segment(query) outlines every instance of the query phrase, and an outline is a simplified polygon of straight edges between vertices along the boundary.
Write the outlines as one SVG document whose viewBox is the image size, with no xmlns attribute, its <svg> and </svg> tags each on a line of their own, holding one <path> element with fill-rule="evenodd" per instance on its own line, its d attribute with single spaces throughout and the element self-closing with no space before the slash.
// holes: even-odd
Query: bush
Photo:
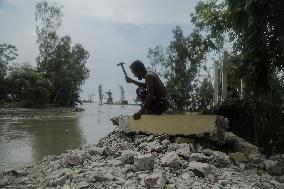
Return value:
<svg viewBox="0 0 284 189">
<path fill-rule="evenodd" d="M 269 155 L 276 153 L 283 153 L 284 139 L 283 141 L 284 135 L 283 114 L 281 111 L 281 106 L 270 101 L 255 102 L 250 100 L 229 99 L 225 101 L 217 108 L 215 113 L 227 117 L 230 121 L 230 126 L 229 130 L 239 136 L 263 149 L 266 154 Z"/>
</svg>

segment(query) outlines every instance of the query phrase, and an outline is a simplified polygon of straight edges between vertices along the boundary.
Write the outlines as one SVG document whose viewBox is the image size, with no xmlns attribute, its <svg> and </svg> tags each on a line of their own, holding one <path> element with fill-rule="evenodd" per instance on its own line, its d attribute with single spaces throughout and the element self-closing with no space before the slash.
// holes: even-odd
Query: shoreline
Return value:
<svg viewBox="0 0 284 189">
<path fill-rule="evenodd" d="M 0 188 L 62 188 L 66 189 L 73 188 L 168 188 L 166 189 L 183 188 L 280 188 L 284 187 L 284 179 L 283 175 L 284 167 L 284 154 L 273 156 L 268 159 L 261 157 L 256 157 L 252 158 L 244 156 L 240 153 L 226 153 L 209 148 L 205 145 L 195 141 L 189 140 L 182 143 L 172 141 L 168 135 L 129 135 L 115 130 L 103 138 L 95 145 L 87 145 L 75 150 L 70 150 L 58 156 L 47 156 L 35 164 L 14 170 L 5 171 L 0 173 Z"/>
</svg>

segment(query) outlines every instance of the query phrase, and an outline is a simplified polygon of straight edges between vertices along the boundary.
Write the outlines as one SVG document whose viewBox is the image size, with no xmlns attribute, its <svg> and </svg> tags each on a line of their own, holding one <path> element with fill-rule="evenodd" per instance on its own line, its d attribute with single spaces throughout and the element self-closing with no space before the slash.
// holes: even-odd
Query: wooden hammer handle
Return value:
<svg viewBox="0 0 284 189">
<path fill-rule="evenodd" d="M 122 63 L 121 65 L 122 69 L 124 73 L 125 77 L 128 77 L 125 69 Z"/>
</svg>

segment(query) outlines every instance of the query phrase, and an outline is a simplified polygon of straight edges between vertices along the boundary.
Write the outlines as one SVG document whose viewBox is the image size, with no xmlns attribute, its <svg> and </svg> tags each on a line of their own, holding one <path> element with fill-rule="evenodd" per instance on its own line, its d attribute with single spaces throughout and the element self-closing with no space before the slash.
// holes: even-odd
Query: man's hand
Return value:
<svg viewBox="0 0 284 189">
<path fill-rule="evenodd" d="M 142 113 L 139 111 L 133 115 L 134 120 L 137 120 L 141 118 Z"/>
<path fill-rule="evenodd" d="M 126 76 L 125 79 L 127 83 L 132 83 L 132 81 L 133 81 L 130 77 Z"/>
</svg>

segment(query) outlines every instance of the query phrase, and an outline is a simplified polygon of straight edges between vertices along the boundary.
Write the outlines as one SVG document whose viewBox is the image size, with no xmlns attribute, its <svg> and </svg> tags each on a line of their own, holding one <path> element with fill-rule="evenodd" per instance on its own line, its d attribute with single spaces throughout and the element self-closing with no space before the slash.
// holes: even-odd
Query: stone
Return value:
<svg viewBox="0 0 284 189">
<path fill-rule="evenodd" d="M 147 137 L 144 135 L 135 135 L 135 143 L 138 144 L 143 143 L 141 142 L 146 142 L 147 141 Z"/>
<path fill-rule="evenodd" d="M 231 162 L 227 154 L 224 153 L 219 151 L 214 151 L 213 154 L 214 157 L 213 158 L 214 164 L 218 167 L 225 167 L 231 163 Z"/>
<path fill-rule="evenodd" d="M 239 166 L 241 169 L 245 169 L 246 166 L 245 163 L 239 163 Z"/>
<path fill-rule="evenodd" d="M 284 183 L 284 175 L 280 176 L 276 179 L 281 183 Z"/>
<path fill-rule="evenodd" d="M 245 154 L 247 156 L 251 154 L 260 154 L 258 147 L 255 146 L 241 138 L 235 135 L 231 132 L 225 132 L 225 138 L 224 140 L 229 143 L 232 144 L 233 150 L 237 152 L 241 152 Z"/>
<path fill-rule="evenodd" d="M 109 156 L 111 156 L 115 154 L 115 152 L 108 146 L 107 145 L 104 149 L 103 154 L 104 155 L 108 157 Z"/>
<path fill-rule="evenodd" d="M 278 154 L 274 155 L 270 157 L 269 156 L 269 160 L 273 160 L 276 161 L 280 159 L 281 159 L 281 154 Z"/>
<path fill-rule="evenodd" d="M 192 176 L 193 175 L 191 175 L 187 172 L 183 174 L 182 173 L 181 178 L 184 180 L 190 180 Z"/>
<path fill-rule="evenodd" d="M 52 183 L 51 181 L 51 185 L 55 186 L 59 185 L 62 186 L 68 178 L 68 175 L 64 175 L 60 177 L 55 179 Z"/>
<path fill-rule="evenodd" d="M 284 188 L 284 184 L 282 183 L 280 183 L 275 180 L 271 180 L 270 182 L 275 188 L 282 189 Z"/>
<path fill-rule="evenodd" d="M 171 152 L 175 151 L 179 149 L 179 145 L 178 145 L 174 143 L 170 143 L 167 147 L 167 151 L 170 152 Z"/>
<path fill-rule="evenodd" d="M 199 152 L 203 153 L 204 155 L 209 156 L 213 155 L 214 151 L 210 149 L 201 149 Z"/>
<path fill-rule="evenodd" d="M 129 172 L 128 174 L 127 172 L 126 178 L 127 180 L 132 178 L 136 176 L 135 175 L 133 172 Z"/>
<path fill-rule="evenodd" d="M 118 167 L 124 164 L 123 163 L 121 160 L 117 159 L 109 159 L 111 160 L 107 160 L 107 163 L 109 166 Z"/>
<path fill-rule="evenodd" d="M 176 189 L 187 189 L 192 188 L 185 182 L 179 182 L 175 183 L 175 185 Z"/>
<path fill-rule="evenodd" d="M 94 175 L 93 178 L 95 182 L 103 182 L 107 181 L 107 178 L 105 176 L 98 174 L 96 175 Z"/>
<path fill-rule="evenodd" d="M 190 170 L 192 170 L 196 176 L 203 177 L 204 177 L 210 174 L 212 171 L 214 167 L 206 163 L 196 162 L 197 161 L 193 161 L 188 164 L 189 171 Z"/>
<path fill-rule="evenodd" d="M 172 168 L 180 166 L 182 164 L 180 159 L 176 152 L 168 152 L 168 153 L 163 156 L 165 157 L 162 157 L 161 161 L 161 165 L 163 166 L 172 167 L 174 167 Z"/>
<path fill-rule="evenodd" d="M 130 150 L 126 150 L 122 152 L 120 159 L 124 164 L 133 164 L 134 162 L 134 156 L 137 155 L 137 152 Z"/>
<path fill-rule="evenodd" d="M 151 154 L 147 154 L 145 155 L 138 155 L 134 157 L 134 163 L 135 167 L 139 170 L 149 170 L 153 169 L 154 165 L 154 156 Z"/>
<path fill-rule="evenodd" d="M 196 141 L 192 138 L 184 137 L 177 137 L 175 141 L 175 143 L 180 144 L 184 143 L 189 144 L 189 143 L 193 143 Z"/>
<path fill-rule="evenodd" d="M 264 162 L 265 158 L 262 154 L 258 153 L 249 153 L 251 154 L 247 154 L 246 156 L 250 162 L 257 164 L 260 164 Z"/>
<path fill-rule="evenodd" d="M 266 171 L 270 174 L 273 175 L 284 175 L 284 161 L 277 161 L 269 160 L 265 160 L 264 162 Z"/>
<path fill-rule="evenodd" d="M 161 145 L 166 146 L 167 146 L 172 143 L 167 139 L 165 139 L 161 141 Z"/>
<path fill-rule="evenodd" d="M 145 177 L 144 180 L 145 184 L 150 188 L 155 188 L 162 189 L 164 188 L 167 181 L 167 179 L 165 173 L 161 172 L 156 172 L 151 175 Z"/>
<path fill-rule="evenodd" d="M 166 184 L 164 188 L 165 189 L 175 189 L 175 184 Z"/>
<path fill-rule="evenodd" d="M 91 155 L 87 152 L 82 152 L 80 153 L 80 157 L 82 160 L 86 160 L 91 158 Z"/>
<path fill-rule="evenodd" d="M 88 153 L 93 156 L 94 155 L 99 155 L 99 156 L 103 155 L 104 151 L 104 149 L 103 148 L 95 147 L 91 147 L 88 149 Z"/>
<path fill-rule="evenodd" d="M 181 144 L 177 145 L 180 146 L 176 151 L 177 154 L 185 159 L 189 159 L 187 158 L 192 154 L 192 150 L 193 151 L 191 146 L 186 144 Z"/>
<path fill-rule="evenodd" d="M 106 179 L 110 181 L 114 180 L 114 176 L 110 173 L 107 173 L 104 175 Z"/>
<path fill-rule="evenodd" d="M 189 161 L 193 161 L 206 162 L 208 161 L 208 157 L 201 153 L 191 153 L 188 158 Z"/>
<path fill-rule="evenodd" d="M 71 189 L 70 185 L 67 185 L 65 184 L 62 189 Z"/>
<path fill-rule="evenodd" d="M 148 143 L 146 145 L 146 150 L 149 151 L 162 152 L 163 150 L 163 145 L 161 145 L 157 142 L 156 141 Z"/>
<path fill-rule="evenodd" d="M 83 163 L 81 158 L 77 155 L 73 154 L 68 154 L 64 159 L 64 163 L 68 165 L 74 166 L 81 165 Z"/>
<path fill-rule="evenodd" d="M 137 183 L 135 181 L 131 180 L 127 180 L 124 184 L 122 188 L 125 189 L 136 189 L 137 187 Z"/>
<path fill-rule="evenodd" d="M 76 184 L 76 188 L 80 189 L 83 188 L 87 188 L 89 185 L 89 183 L 85 181 L 82 181 Z"/>
<path fill-rule="evenodd" d="M 238 163 L 247 163 L 248 161 L 248 160 L 244 154 L 240 152 L 235 152 L 237 153 L 231 153 L 230 152 L 229 157 L 233 162 Z"/>
<path fill-rule="evenodd" d="M 154 135 L 150 135 L 149 137 L 148 135 L 147 142 L 152 142 L 154 139 L 155 138 Z"/>
<path fill-rule="evenodd" d="M 9 182 L 8 178 L 6 177 L 2 178 L 0 180 L 0 187 L 2 187 L 6 186 Z"/>
</svg>

